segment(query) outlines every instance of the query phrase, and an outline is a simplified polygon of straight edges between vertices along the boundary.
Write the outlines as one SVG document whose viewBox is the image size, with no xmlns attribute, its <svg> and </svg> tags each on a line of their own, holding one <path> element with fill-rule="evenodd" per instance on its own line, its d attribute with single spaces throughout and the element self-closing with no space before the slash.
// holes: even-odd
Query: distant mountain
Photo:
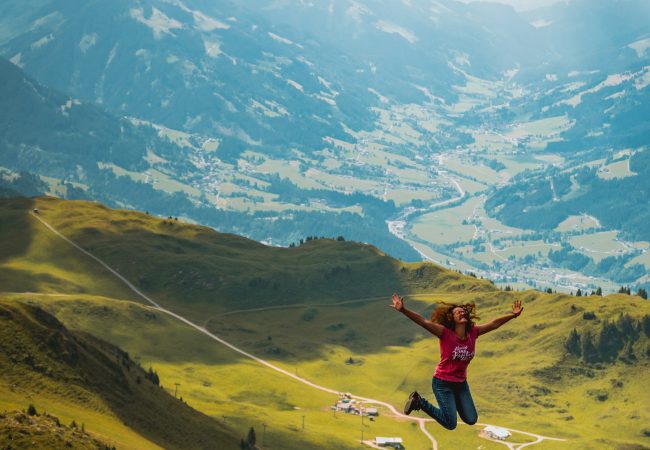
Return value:
<svg viewBox="0 0 650 450">
<path fill-rule="evenodd" d="M 30 196 L 48 192 L 70 199 L 95 199 L 111 205 L 143 209 L 159 215 L 186 216 L 225 231 L 233 231 L 263 240 L 270 235 L 283 240 L 298 240 L 312 235 L 335 237 L 341 235 L 351 239 L 375 243 L 395 255 L 413 260 L 417 258 L 416 253 L 387 232 L 383 218 L 394 211 L 394 206 L 366 195 L 346 195 L 325 191 L 319 193 L 345 205 L 361 203 L 369 210 L 365 218 L 348 212 L 328 214 L 296 211 L 293 216 L 271 221 L 269 213 L 248 214 L 243 212 L 218 210 L 199 192 L 191 188 L 201 177 L 201 144 L 206 141 L 198 136 L 181 133 L 184 137 L 178 140 L 171 130 L 167 132 L 139 121 L 115 117 L 96 104 L 82 102 L 41 85 L 13 64 L 0 58 L 0 77 L 5 81 L 0 87 L 0 98 L 6 99 L 6 107 L 0 114 L 0 165 L 14 172 L 25 172 L 23 177 L 0 175 L 0 183 L 6 196 L 21 194 Z M 300 188 L 273 178 L 282 195 L 301 197 Z M 161 185 L 149 180 L 150 169 L 171 180 Z M 237 168 L 231 166 L 225 173 L 235 173 Z M 38 176 L 47 177 L 48 183 L 39 180 Z"/>
<path fill-rule="evenodd" d="M 315 42 L 294 42 L 256 16 L 229 2 L 168 2 L 155 0 L 140 3 L 122 0 L 114 2 L 68 2 L 64 5 L 46 2 L 32 9 L 33 22 L 27 31 L 6 42 L 0 51 L 42 82 L 75 95 L 83 100 L 101 103 L 114 112 L 134 116 L 175 128 L 215 135 L 226 140 L 225 149 L 237 153 L 248 147 L 264 146 L 267 151 L 293 145 L 318 150 L 325 135 L 343 137 L 342 122 L 355 129 L 369 125 L 370 116 L 365 106 L 372 102 L 373 95 L 361 87 L 366 76 L 357 74 L 358 63 L 336 54 L 337 62 Z"/>
<path fill-rule="evenodd" d="M 15 65 L 4 59 L 0 59 L 0 78 L 4 81 L 0 86 L 0 95 L 4 106 L 0 114 L 0 165 L 8 166 L 15 170 L 23 170 L 53 177 L 63 178 L 80 170 L 87 173 L 80 179 L 92 184 L 92 175 L 98 171 L 97 164 L 103 162 L 116 164 L 127 169 L 136 170 L 146 167 L 146 155 L 154 149 L 162 155 L 172 153 L 177 156 L 182 153 L 182 149 L 158 137 L 155 129 L 135 126 L 127 120 L 115 118 L 92 103 L 86 103 L 43 86 L 28 76 Z"/>
<path fill-rule="evenodd" d="M 0 45 L 0 52 L 43 83 L 70 93 L 83 100 L 100 102 L 113 112 L 134 116 L 177 129 L 223 138 L 222 153 L 238 154 L 248 147 L 286 156 L 286 148 L 293 146 L 306 153 L 323 148 L 323 137 L 351 139 L 346 130 L 373 129 L 374 115 L 371 110 L 386 98 L 397 103 L 426 102 L 422 87 L 448 103 L 459 96 L 452 86 L 466 83 L 461 68 L 475 76 L 496 79 L 512 67 L 544 64 L 551 55 L 540 42 L 537 30 L 507 6 L 497 4 L 413 1 L 406 4 L 389 0 L 370 4 L 342 0 L 328 4 L 291 1 L 234 3 L 228 2 L 148 0 L 137 4 L 124 0 L 109 3 L 96 1 L 61 4 L 43 1 L 32 6 L 29 26 Z M 25 22 L 24 8 L 12 7 L 6 12 Z"/>
<path fill-rule="evenodd" d="M 438 172 L 437 155 L 470 146 L 479 129 L 498 130 L 529 120 L 566 116 L 568 126 L 543 149 L 573 161 L 612 156 L 612 151 L 643 146 L 647 136 L 649 43 L 648 3 L 641 0 L 559 2 L 523 13 L 501 3 L 410 0 L 306 2 L 293 0 L 239 2 L 198 0 L 82 1 L 59 2 L 36 0 L 27 4 L 11 1 L 2 6 L 0 52 L 36 81 L 70 94 L 52 101 L 46 119 L 54 131 L 70 126 L 62 116 L 94 103 L 102 106 L 83 115 L 98 123 L 106 112 L 115 115 L 100 132 L 83 125 L 71 132 L 71 147 L 47 157 L 37 149 L 60 138 L 39 138 L 37 122 L 5 120 L 15 129 L 4 164 L 14 171 L 26 170 L 68 183 L 59 195 L 93 198 L 113 205 L 139 208 L 159 214 L 185 217 L 229 231 L 285 246 L 310 236 L 340 236 L 373 244 L 398 257 L 415 261 L 422 256 L 387 229 L 386 221 L 457 195 L 456 186 Z M 3 93 L 14 103 L 37 100 L 25 89 Z M 525 142 L 517 142 L 519 153 L 531 154 Z M 25 115 L 19 108 L 6 114 Z"/>
</svg>

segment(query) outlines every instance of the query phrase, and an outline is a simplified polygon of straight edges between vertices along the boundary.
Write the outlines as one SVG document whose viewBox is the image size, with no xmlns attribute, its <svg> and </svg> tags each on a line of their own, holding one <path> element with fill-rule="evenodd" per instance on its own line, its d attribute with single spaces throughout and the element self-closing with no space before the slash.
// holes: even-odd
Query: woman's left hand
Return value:
<svg viewBox="0 0 650 450">
<path fill-rule="evenodd" d="M 521 300 L 515 300 L 512 306 L 512 311 L 515 316 L 516 317 L 517 317 L 522 313 L 523 309 L 523 308 Z"/>
</svg>

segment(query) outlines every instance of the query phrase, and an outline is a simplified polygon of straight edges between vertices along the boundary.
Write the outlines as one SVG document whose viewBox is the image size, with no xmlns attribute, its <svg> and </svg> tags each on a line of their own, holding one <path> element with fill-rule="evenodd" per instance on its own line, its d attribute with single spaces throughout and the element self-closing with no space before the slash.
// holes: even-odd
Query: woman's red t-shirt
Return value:
<svg viewBox="0 0 650 450">
<path fill-rule="evenodd" d="M 455 382 L 462 382 L 466 380 L 467 374 L 467 367 L 474 356 L 475 352 L 475 343 L 478 337 L 479 329 L 474 325 L 469 331 L 465 340 L 460 339 L 456 336 L 455 332 L 445 327 L 440 338 L 440 347 L 441 359 L 436 369 L 434 376 L 443 380 Z"/>
</svg>

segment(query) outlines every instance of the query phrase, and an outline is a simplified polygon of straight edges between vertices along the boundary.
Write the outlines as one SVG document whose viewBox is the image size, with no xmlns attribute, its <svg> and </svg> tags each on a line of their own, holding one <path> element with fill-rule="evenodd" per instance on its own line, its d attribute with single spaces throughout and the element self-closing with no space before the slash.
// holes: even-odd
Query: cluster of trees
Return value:
<svg viewBox="0 0 650 450">
<path fill-rule="evenodd" d="M 259 447 L 256 447 L 256 435 L 255 431 L 253 427 L 251 427 L 245 439 L 243 437 L 240 441 L 240 449 L 243 450 L 255 450 Z"/>
<path fill-rule="evenodd" d="M 577 290 L 575 296 L 580 297 L 584 295 L 585 296 L 589 295 L 594 296 L 601 296 L 603 295 L 601 286 L 600 288 L 599 286 L 596 290 L 592 290 L 590 295 L 585 290 L 584 294 L 581 289 L 579 287 Z M 570 294 L 573 295 L 573 293 Z"/>
<path fill-rule="evenodd" d="M 295 243 L 291 243 L 288 248 L 294 248 L 297 246 L 301 246 L 305 244 L 307 242 L 313 241 L 321 239 L 327 239 L 323 236 L 320 237 L 316 236 L 308 236 L 304 239 L 300 239 L 297 245 Z M 344 242 L 345 240 L 344 236 L 339 235 L 336 239 L 336 241 L 340 242 Z"/>
<path fill-rule="evenodd" d="M 635 320 L 627 314 L 621 314 L 615 322 L 604 321 L 599 330 L 595 333 L 588 330 L 581 333 L 574 328 L 570 333 L 564 345 L 566 351 L 588 363 L 605 362 L 613 362 L 618 358 L 624 361 L 634 361 L 640 358 L 648 358 L 650 355 L 647 351 L 643 352 L 638 345 L 636 350 L 634 345 L 643 337 L 650 338 L 650 315 L 645 315 L 640 320 Z"/>
<path fill-rule="evenodd" d="M 621 286 L 618 291 L 618 293 L 622 294 L 631 295 L 631 288 L 628 286 Z M 647 299 L 647 293 L 646 289 L 642 288 L 638 288 L 636 295 L 644 299 Z"/>
<path fill-rule="evenodd" d="M 146 373 L 145 376 L 146 380 L 147 379 L 157 386 L 161 385 L 160 384 L 160 379 L 156 371 L 155 371 L 150 367 Z"/>
</svg>

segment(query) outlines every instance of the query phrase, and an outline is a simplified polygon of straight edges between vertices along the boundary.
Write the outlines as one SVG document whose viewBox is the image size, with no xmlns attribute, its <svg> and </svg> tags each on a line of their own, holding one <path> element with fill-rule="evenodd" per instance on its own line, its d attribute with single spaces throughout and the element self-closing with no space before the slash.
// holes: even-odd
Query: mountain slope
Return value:
<svg viewBox="0 0 650 450">
<path fill-rule="evenodd" d="M 434 288 L 455 291 L 468 288 L 479 291 L 496 289 L 490 283 L 451 272 L 429 263 L 405 264 L 368 245 L 329 239 L 310 240 L 294 248 L 269 247 L 238 236 L 218 233 L 209 228 L 191 225 L 172 219 L 162 219 L 138 212 L 111 210 L 96 203 L 58 200 L 53 198 L 39 198 L 31 200 L 12 200 L 0 202 L 7 214 L 17 222 L 27 222 L 35 236 L 57 241 L 56 237 L 29 215 L 32 208 L 37 208 L 40 216 L 73 241 L 101 258 L 141 289 L 163 303 L 195 314 L 199 311 L 224 311 L 246 307 L 258 307 L 279 304 L 327 302 L 382 296 L 394 291 L 418 293 Z M 55 264 L 55 256 L 40 253 L 49 264 Z M 13 255 L 9 254 L 5 264 L 10 268 Z M 17 257 L 21 250 L 17 248 L 14 253 Z M 28 278 L 20 278 L 26 283 L 30 282 Z M 15 287 L 20 292 L 28 289 Z"/>
<path fill-rule="evenodd" d="M 648 301 L 627 295 L 581 297 L 525 292 L 500 292 L 484 281 L 440 269 L 430 264 L 406 265 L 391 261 L 370 247 L 318 239 L 290 249 L 274 249 L 234 236 L 220 235 L 208 229 L 128 211 L 114 211 L 95 204 L 47 199 L 5 201 L 5 216 L 27 214 L 36 205 L 41 216 L 108 263 L 170 309 L 189 318 L 226 341 L 291 373 L 334 390 L 381 399 L 398 406 L 413 388 L 427 392 L 437 346 L 430 336 L 387 306 L 390 288 L 407 293 L 409 307 L 427 316 L 439 301 L 475 302 L 483 321 L 505 314 L 514 298 L 524 300 L 525 312 L 519 319 L 480 339 L 477 357 L 470 369 L 470 382 L 483 422 L 569 440 L 563 443 L 543 442 L 543 448 L 565 448 L 566 444 L 588 449 L 613 448 L 643 444 L 648 409 L 643 403 L 644 374 L 648 365 L 649 319 Z M 90 332 L 127 350 L 135 359 L 156 369 L 168 391 L 173 383 L 191 405 L 244 431 L 253 425 L 258 434 L 265 429 L 266 442 L 284 449 L 348 447 L 351 434 L 357 436 L 360 419 L 328 410 L 336 398 L 258 364 L 179 321 L 149 307 L 85 293 L 68 293 L 63 283 L 58 293 L 2 294 L 10 306 L 36 302 L 72 330 Z M 363 425 L 368 435 L 403 435 L 409 445 L 421 448 L 430 444 L 414 426 L 392 420 L 384 409 L 376 421 Z M 462 427 L 452 433 L 430 426 L 442 448 L 486 446 L 475 427 Z M 38 252 L 43 264 L 53 268 L 76 257 L 91 271 L 96 265 L 76 250 L 61 259 L 60 249 L 49 245 Z M 277 279 L 280 292 L 293 286 L 296 295 L 275 297 L 272 286 L 256 280 L 291 268 L 291 277 Z M 351 268 L 329 271 L 329 284 L 338 289 L 331 293 L 318 282 L 328 261 L 349 264 Z M 218 277 L 239 287 L 244 296 L 224 297 L 225 289 L 203 284 Z M 41 244 L 46 239 L 62 241 L 28 215 Z M 9 396 L 18 408 L 24 403 L 24 391 L 39 398 L 48 398 L 26 388 Z M 188 277 L 154 275 L 175 263 Z M 149 286 L 136 276 L 144 271 L 152 276 Z M 367 298 L 357 299 L 355 283 L 367 292 Z M 66 373 L 58 363 L 51 365 L 52 374 Z M 613 412 L 630 409 L 636 413 L 624 418 Z M 299 263 L 288 267 L 284 252 Z M 531 438 L 517 433 L 512 442 Z M 14 228 L 25 229 L 24 223 L 13 220 Z M 12 236 L 11 226 L 4 227 L 3 235 Z M 311 281 L 305 287 L 291 278 Z M 581 345 L 570 344 L 575 333 Z M 64 392 L 74 398 L 79 389 Z M 90 399 L 91 406 L 107 401 Z M 17 247 L 9 260 L 15 260 L 19 252 Z M 308 426 L 299 434 L 302 419 Z"/>
<path fill-rule="evenodd" d="M 106 422 L 119 420 L 148 440 L 166 448 L 211 448 L 217 442 L 222 444 L 224 448 L 236 448 L 237 439 L 232 430 L 201 414 L 166 393 L 123 351 L 88 334 L 70 332 L 55 318 L 41 309 L 31 305 L 2 300 L 0 307 L 1 330 L 2 334 L 0 360 L 2 384 L 18 392 L 38 392 L 39 397 L 60 398 L 64 404 L 73 404 L 80 410 L 86 409 L 98 411 L 105 416 Z M 111 440 L 119 440 L 119 436 L 106 436 Z M 38 397 L 34 402 L 37 408 L 41 407 Z M 47 408 L 51 411 L 58 409 L 54 404 Z M 107 427 L 107 423 L 101 424 L 97 427 Z"/>
</svg>

